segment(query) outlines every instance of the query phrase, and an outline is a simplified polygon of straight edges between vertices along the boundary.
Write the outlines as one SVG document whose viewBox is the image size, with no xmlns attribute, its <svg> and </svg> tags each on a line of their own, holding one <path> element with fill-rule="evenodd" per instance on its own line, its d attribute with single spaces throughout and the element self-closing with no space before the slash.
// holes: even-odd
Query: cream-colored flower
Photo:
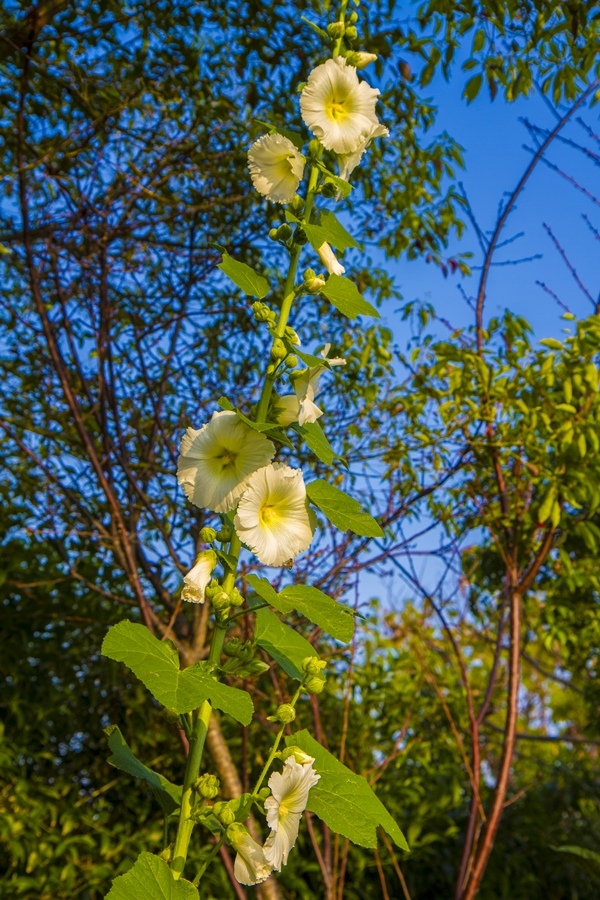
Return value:
<svg viewBox="0 0 600 900">
<path fill-rule="evenodd" d="M 314 422 L 323 415 L 322 411 L 314 402 L 321 375 L 327 371 L 327 367 L 322 365 L 307 368 L 300 372 L 294 374 L 293 383 L 295 394 L 291 395 L 286 395 L 278 399 L 276 405 L 276 417 L 278 422 L 285 426 L 297 422 L 301 425 Z M 320 355 L 332 366 L 345 365 L 347 360 L 341 358 L 328 359 L 327 356 L 332 344 L 326 344 Z"/>
<path fill-rule="evenodd" d="M 309 514 L 305 487 L 301 471 L 279 463 L 275 463 L 260 469 L 251 476 L 239 503 L 233 525 L 241 541 L 246 544 L 265 565 L 280 566 L 309 547 L 313 536 L 313 528 Z"/>
<path fill-rule="evenodd" d="M 197 558 L 194 566 L 184 577 L 184 586 L 181 592 L 181 599 L 188 602 L 203 603 L 205 599 L 205 591 L 217 562 L 217 554 L 212 550 L 208 550 L 200 553 Z"/>
<path fill-rule="evenodd" d="M 313 132 L 325 148 L 340 154 L 352 154 L 360 147 L 364 139 L 378 123 L 375 110 L 379 89 L 371 88 L 365 81 L 359 81 L 356 68 L 347 64 L 344 58 L 338 57 L 314 68 L 301 95 L 300 104 L 303 119 L 308 128 Z"/>
<path fill-rule="evenodd" d="M 389 132 L 388 128 L 380 124 L 373 126 L 371 132 L 363 138 L 361 143 L 354 152 L 347 154 L 339 154 L 339 161 L 340 169 L 339 174 L 342 179 L 348 181 L 349 177 L 360 162 L 366 150 L 373 139 L 382 136 L 387 136 Z"/>
<path fill-rule="evenodd" d="M 181 442 L 177 478 L 186 495 L 195 505 L 222 513 L 232 510 L 243 492 L 250 475 L 270 462 L 275 452 L 274 445 L 263 435 L 249 428 L 231 410 L 213 413 L 211 421 L 198 430 L 189 427 Z"/>
<path fill-rule="evenodd" d="M 254 186 L 262 194 L 272 201 L 279 203 L 287 203 L 292 200 L 303 177 L 305 165 L 305 159 L 290 140 L 282 135 L 274 133 L 262 137 L 253 144 L 248 153 L 249 168 Z"/>
<path fill-rule="evenodd" d="M 266 799 L 267 823 L 272 831 L 264 844 L 264 856 L 276 871 L 280 871 L 283 865 L 287 864 L 289 853 L 297 840 L 301 816 L 307 806 L 309 791 L 321 778 L 313 769 L 314 758 L 308 757 L 308 763 L 299 764 L 293 755 L 286 760 L 282 773 L 272 773 L 268 783 L 273 795 Z"/>
<path fill-rule="evenodd" d="M 273 867 L 266 859 L 263 849 L 251 836 L 245 827 L 237 822 L 227 828 L 227 836 L 232 846 L 237 852 L 234 864 L 234 874 L 237 881 L 245 885 L 253 885 L 262 883 L 270 876 Z"/>
<path fill-rule="evenodd" d="M 345 271 L 344 267 L 337 259 L 329 243 L 325 242 L 316 250 L 322 263 L 330 274 L 342 275 Z"/>
</svg>

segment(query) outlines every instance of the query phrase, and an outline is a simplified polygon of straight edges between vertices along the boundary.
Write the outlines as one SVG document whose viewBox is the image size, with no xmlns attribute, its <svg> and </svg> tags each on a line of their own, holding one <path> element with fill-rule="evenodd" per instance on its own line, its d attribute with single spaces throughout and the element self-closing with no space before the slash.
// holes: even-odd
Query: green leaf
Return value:
<svg viewBox="0 0 600 900">
<path fill-rule="evenodd" d="M 240 412 L 224 395 L 216 402 L 223 410 L 235 412 L 238 418 L 248 427 L 259 433 L 268 435 L 282 444 L 290 448 L 294 448 L 280 426 L 275 423 L 258 423 L 253 421 Z"/>
<path fill-rule="evenodd" d="M 307 809 L 315 814 L 335 832 L 364 847 L 373 848 L 377 846 L 376 828 L 381 826 L 399 848 L 409 852 L 408 845 L 398 825 L 375 794 L 365 779 L 353 772 L 337 760 L 304 730 L 285 738 L 287 746 L 298 746 L 315 759 L 314 768 L 321 777 L 318 783 L 310 790 Z"/>
<path fill-rule="evenodd" d="M 600 854 L 589 849 L 573 845 L 554 846 L 550 845 L 550 849 L 558 852 L 569 853 L 584 859 L 592 861 L 600 865 Z"/>
<path fill-rule="evenodd" d="M 304 440 L 308 446 L 318 458 L 320 460 L 327 465 L 331 465 L 333 461 L 339 455 L 334 452 L 318 422 L 306 423 L 302 426 L 293 423 L 292 427 Z"/>
<path fill-rule="evenodd" d="M 326 358 L 302 352 L 296 348 L 294 348 L 294 354 L 309 367 L 324 366 L 331 370 L 331 366 Z"/>
<path fill-rule="evenodd" d="M 269 134 L 280 134 L 292 142 L 296 148 L 301 151 L 304 145 L 304 141 L 301 134 L 287 129 L 281 128 L 265 121 L 258 119 L 254 119 L 255 123 L 267 129 Z"/>
<path fill-rule="evenodd" d="M 322 171 L 325 176 L 325 181 L 333 184 L 338 191 L 340 196 L 345 199 L 351 194 L 353 187 L 349 182 L 331 173 L 323 163 L 317 160 L 316 163 L 317 167 Z"/>
<path fill-rule="evenodd" d="M 112 755 L 107 759 L 108 763 L 118 769 L 144 781 L 150 786 L 165 815 L 168 815 L 181 805 L 182 788 L 175 785 L 142 763 L 133 753 L 116 725 L 111 725 L 105 730 Z"/>
<path fill-rule="evenodd" d="M 283 587 L 278 597 L 290 603 L 294 608 L 312 622 L 320 627 L 326 632 L 338 640 L 345 642 L 351 641 L 354 631 L 354 619 L 352 611 L 315 587 L 302 584 Z"/>
<path fill-rule="evenodd" d="M 269 291 L 269 285 L 266 279 L 257 273 L 249 266 L 232 258 L 228 253 L 223 253 L 223 257 L 221 263 L 217 266 L 235 284 L 247 295 L 256 296 L 259 300 L 264 298 Z"/>
<path fill-rule="evenodd" d="M 255 640 L 284 670 L 291 677 L 299 681 L 303 679 L 302 663 L 307 656 L 317 656 L 315 649 L 304 637 L 291 628 L 280 621 L 275 614 L 263 608 L 256 611 L 256 617 Z"/>
<path fill-rule="evenodd" d="M 353 612 L 316 588 L 308 585 L 296 585 L 284 587 L 278 594 L 266 579 L 250 574 L 247 580 L 255 592 L 266 602 L 283 614 L 287 614 L 295 610 L 338 640 L 348 642 L 352 637 L 354 630 L 354 621 Z"/>
<path fill-rule="evenodd" d="M 463 93 L 463 95 L 469 103 L 473 101 L 479 92 L 483 81 L 483 75 L 480 73 L 471 78 L 466 84 Z"/>
<path fill-rule="evenodd" d="M 139 856 L 132 868 L 124 875 L 118 877 L 112 882 L 112 886 L 105 900 L 199 900 L 198 890 L 190 882 L 182 878 L 176 880 L 167 862 L 161 858 L 150 853 L 143 852 Z"/>
<path fill-rule="evenodd" d="M 214 707 L 230 715 L 245 726 L 250 723 L 254 707 L 248 692 L 219 683 L 213 676 L 208 663 L 201 661 L 181 672 L 177 650 L 171 641 L 159 641 L 144 625 L 132 623 L 126 620 L 119 623 L 110 629 L 102 644 L 102 654 L 127 665 L 161 704 L 179 714 L 194 710 L 205 701 L 210 701 Z"/>
<path fill-rule="evenodd" d="M 336 216 L 331 210 L 324 209 L 319 212 L 319 227 L 327 232 L 328 236 L 326 239 L 332 246 L 341 251 L 346 249 L 358 247 L 358 243 L 348 231 L 344 227 Z M 336 180 L 342 181 L 340 178 Z"/>
<path fill-rule="evenodd" d="M 363 297 L 354 283 L 349 279 L 343 276 L 331 274 L 321 292 L 332 304 L 338 310 L 350 319 L 354 319 L 359 315 L 366 315 L 379 318 L 379 314 L 375 307 Z"/>
<path fill-rule="evenodd" d="M 363 510 L 358 502 L 339 489 L 322 480 L 317 480 L 306 486 L 308 498 L 320 509 L 333 525 L 343 531 L 350 531 L 357 535 L 369 537 L 383 537 L 383 531 L 375 519 Z"/>
</svg>

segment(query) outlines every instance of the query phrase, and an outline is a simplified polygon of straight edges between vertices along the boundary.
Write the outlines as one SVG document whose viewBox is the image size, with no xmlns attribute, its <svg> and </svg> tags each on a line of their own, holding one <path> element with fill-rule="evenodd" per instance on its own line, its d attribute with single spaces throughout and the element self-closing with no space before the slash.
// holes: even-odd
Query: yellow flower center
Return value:
<svg viewBox="0 0 600 900">
<path fill-rule="evenodd" d="M 236 456 L 229 451 L 225 451 L 218 459 L 221 466 L 222 470 L 235 465 Z"/>
<path fill-rule="evenodd" d="M 276 508 L 273 504 L 263 504 L 260 509 L 259 514 L 259 518 L 261 525 L 268 527 L 272 527 L 279 518 Z"/>
<path fill-rule="evenodd" d="M 347 111 L 344 106 L 343 102 L 336 100 L 334 96 L 328 103 L 326 110 L 330 118 L 335 121 L 343 119 L 347 116 Z"/>
</svg>

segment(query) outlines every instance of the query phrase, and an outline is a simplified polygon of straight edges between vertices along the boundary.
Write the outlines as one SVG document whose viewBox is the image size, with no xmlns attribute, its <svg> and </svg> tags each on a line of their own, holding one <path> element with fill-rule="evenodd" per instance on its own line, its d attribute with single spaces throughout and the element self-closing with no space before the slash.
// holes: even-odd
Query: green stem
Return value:
<svg viewBox="0 0 600 900">
<path fill-rule="evenodd" d="M 263 768 L 254 788 L 253 795 L 256 795 L 260 789 L 265 778 L 273 762 L 285 730 L 285 724 L 282 724 L 275 738 L 274 743 L 269 756 Z M 302 686 L 300 686 L 290 702 L 291 707 L 295 707 L 302 690 Z"/>
<path fill-rule="evenodd" d="M 348 4 L 348 0 L 342 0 L 340 7 L 340 13 L 339 11 L 338 21 L 345 24 L 345 18 Z M 333 59 L 339 56 L 341 51 L 342 45 L 343 37 L 339 37 L 335 42 L 332 53 Z"/>
<path fill-rule="evenodd" d="M 222 836 L 200 868 L 192 883 L 197 887 L 206 870 L 218 853 L 225 841 L 225 836 Z"/>
</svg>

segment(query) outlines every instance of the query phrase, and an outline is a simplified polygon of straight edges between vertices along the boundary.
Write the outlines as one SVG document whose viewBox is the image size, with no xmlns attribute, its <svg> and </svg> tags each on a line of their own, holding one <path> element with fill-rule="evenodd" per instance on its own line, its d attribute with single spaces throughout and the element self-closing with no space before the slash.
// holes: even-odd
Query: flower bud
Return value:
<svg viewBox="0 0 600 900">
<path fill-rule="evenodd" d="M 278 227 L 277 232 L 277 239 L 284 242 L 288 240 L 292 235 L 292 230 L 288 223 L 284 223 Z"/>
<path fill-rule="evenodd" d="M 269 788 L 265 787 L 260 789 L 258 796 L 263 800 L 267 799 L 271 794 L 271 792 Z"/>
<path fill-rule="evenodd" d="M 213 813 L 224 826 L 231 826 L 236 820 L 235 812 L 229 807 L 227 803 L 223 803 L 222 808 L 220 804 L 216 804 L 213 808 Z M 218 812 L 217 811 L 217 807 L 221 807 Z"/>
<path fill-rule="evenodd" d="M 232 536 L 233 530 L 229 525 L 223 525 L 216 535 L 216 539 L 221 543 L 225 543 L 230 541 Z"/>
<path fill-rule="evenodd" d="M 292 746 L 285 749 L 281 754 L 281 759 L 285 761 L 292 756 L 295 758 L 296 762 L 302 765 L 309 764 L 314 762 L 314 758 L 312 757 L 300 748 L 296 746 Z"/>
<path fill-rule="evenodd" d="M 310 155 L 314 156 L 320 153 L 321 149 L 321 145 L 318 139 L 314 138 L 309 142 L 308 149 Z"/>
<path fill-rule="evenodd" d="M 275 338 L 271 350 L 271 357 L 276 360 L 284 359 L 287 355 L 287 350 L 283 342 L 280 338 Z"/>
<path fill-rule="evenodd" d="M 262 674 L 270 669 L 270 665 L 261 660 L 253 659 L 245 665 L 245 670 L 248 675 L 253 675 L 257 676 Z"/>
<path fill-rule="evenodd" d="M 323 197 L 328 198 L 332 198 L 337 195 L 337 189 L 332 182 L 325 182 L 321 188 L 321 193 Z"/>
<path fill-rule="evenodd" d="M 286 340 L 293 345 L 300 345 L 301 341 L 294 329 L 289 326 L 286 326 L 284 334 Z"/>
<path fill-rule="evenodd" d="M 265 304 L 260 301 L 257 301 L 252 304 L 252 309 L 254 317 L 256 321 L 263 322 L 269 321 L 271 315 L 271 311 L 269 307 Z"/>
<path fill-rule="evenodd" d="M 285 365 L 289 368 L 294 369 L 298 364 L 298 357 L 295 355 L 289 355 L 285 360 Z"/>
<path fill-rule="evenodd" d="M 230 604 L 234 607 L 238 607 L 242 606 L 244 602 L 244 598 L 240 592 L 237 587 L 234 586 L 230 592 L 229 596 Z"/>
<path fill-rule="evenodd" d="M 303 672 L 310 675 L 316 675 L 322 677 L 321 674 L 322 670 L 326 667 L 326 661 L 322 660 L 315 656 L 308 656 L 303 659 L 301 667 Z"/>
<path fill-rule="evenodd" d="M 270 239 L 275 241 L 278 240 L 278 229 L 276 228 L 271 228 L 269 231 L 268 235 Z"/>
<path fill-rule="evenodd" d="M 201 529 L 200 534 L 200 538 L 202 542 L 207 543 L 212 543 L 216 538 L 216 530 L 210 527 L 206 527 Z"/>
<path fill-rule="evenodd" d="M 321 693 L 323 691 L 325 684 L 325 680 L 317 676 L 309 676 L 304 683 L 304 688 L 308 693 L 317 694 Z"/>
<path fill-rule="evenodd" d="M 344 36 L 345 26 L 343 22 L 338 21 L 331 23 L 327 26 L 327 32 L 329 36 L 332 40 L 336 40 Z"/>
<path fill-rule="evenodd" d="M 367 67 L 371 63 L 377 60 L 377 54 L 355 51 L 349 51 L 345 56 L 347 63 L 355 67 L 356 69 L 361 70 Z"/>
<path fill-rule="evenodd" d="M 276 711 L 275 715 L 268 717 L 268 721 L 278 722 L 282 724 L 289 724 L 295 720 L 296 716 L 296 712 L 294 708 L 291 704 L 281 704 Z"/>
<path fill-rule="evenodd" d="M 326 278 L 322 275 L 317 275 L 314 270 L 309 268 L 304 272 L 304 286 L 309 293 L 317 293 L 326 285 Z"/>
<path fill-rule="evenodd" d="M 295 215 L 299 215 L 303 212 L 304 208 L 304 199 L 297 194 L 295 194 L 290 204 L 290 208 Z"/>
<path fill-rule="evenodd" d="M 220 787 L 220 781 L 216 776 L 209 774 L 204 774 L 195 781 L 194 789 L 199 796 L 208 799 L 213 799 L 218 795 Z"/>
<path fill-rule="evenodd" d="M 302 246 L 306 244 L 308 240 L 305 231 L 301 227 L 297 227 L 294 233 L 294 241 L 297 245 Z"/>
<path fill-rule="evenodd" d="M 354 25 L 350 25 L 345 28 L 345 36 L 348 40 L 353 41 L 358 38 L 358 30 Z"/>
<path fill-rule="evenodd" d="M 358 14 L 356 11 L 352 11 L 348 16 L 348 20 L 350 24 L 355 24 L 358 20 Z"/>
</svg>

